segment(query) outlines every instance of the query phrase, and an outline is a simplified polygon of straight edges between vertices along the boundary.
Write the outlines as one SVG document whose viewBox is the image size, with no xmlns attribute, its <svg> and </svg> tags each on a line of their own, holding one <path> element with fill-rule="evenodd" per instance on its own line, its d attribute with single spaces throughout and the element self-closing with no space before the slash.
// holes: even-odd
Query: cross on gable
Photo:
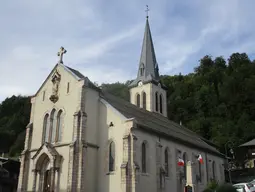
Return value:
<svg viewBox="0 0 255 192">
<path fill-rule="evenodd" d="M 63 48 L 65 47 L 60 47 L 60 51 L 58 53 L 59 59 L 59 63 L 63 63 L 63 56 L 67 51 Z"/>
</svg>

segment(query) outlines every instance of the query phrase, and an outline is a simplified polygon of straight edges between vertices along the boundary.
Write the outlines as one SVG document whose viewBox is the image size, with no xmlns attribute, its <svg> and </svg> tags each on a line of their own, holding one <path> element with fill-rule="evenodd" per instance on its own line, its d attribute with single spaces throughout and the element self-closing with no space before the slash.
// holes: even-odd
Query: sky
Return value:
<svg viewBox="0 0 255 192">
<path fill-rule="evenodd" d="M 0 102 L 13 95 L 33 95 L 39 88 L 58 60 L 57 53 L 62 45 L 68 51 L 64 56 L 64 64 L 80 71 L 93 82 L 104 83 L 123 82 L 135 78 L 139 62 L 146 17 L 146 5 L 150 6 L 149 19 L 159 70 L 161 75 L 188 74 L 199 64 L 199 59 L 206 55 L 217 56 L 223 56 L 227 59 L 233 52 L 246 52 L 253 60 L 255 55 L 255 29 L 254 14 L 255 0 L 215 0 L 211 1 L 199 0 L 186 1 L 172 0 L 131 0 L 127 1 L 115 0 L 45 0 L 41 1 L 29 0 L 2 0 L 0 10 Z"/>
</svg>

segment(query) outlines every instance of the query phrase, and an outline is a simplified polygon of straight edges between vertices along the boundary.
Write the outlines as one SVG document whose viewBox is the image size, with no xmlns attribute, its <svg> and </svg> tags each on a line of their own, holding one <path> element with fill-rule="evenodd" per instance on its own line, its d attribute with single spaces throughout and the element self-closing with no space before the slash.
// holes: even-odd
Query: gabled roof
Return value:
<svg viewBox="0 0 255 192">
<path fill-rule="evenodd" d="M 45 143 L 42 145 L 41 146 L 33 156 L 32 159 L 34 159 L 39 155 L 41 151 L 48 151 L 50 155 L 51 154 L 53 156 L 59 156 L 59 154 L 54 147 L 51 147 L 53 146 L 49 143 Z"/>
<path fill-rule="evenodd" d="M 251 140 L 239 146 L 240 147 L 244 147 L 255 146 L 255 139 L 254 139 L 252 140 Z"/>
<path fill-rule="evenodd" d="M 65 65 L 61 63 L 57 63 L 52 70 L 48 76 L 44 81 L 43 83 L 38 90 L 34 96 L 36 96 L 42 88 L 43 86 L 46 82 L 56 69 L 59 66 L 63 67 L 65 71 L 67 71 L 69 73 L 75 78 L 79 81 L 84 79 L 87 80 L 88 84 L 89 87 L 95 89 L 99 90 L 98 89 L 90 80 L 81 73 L 78 71 Z"/>
<path fill-rule="evenodd" d="M 162 135 L 168 137 L 177 142 L 203 150 L 221 156 L 225 156 L 213 147 L 202 140 L 200 136 L 188 129 L 178 124 L 159 114 L 152 112 L 146 110 L 138 107 L 124 100 L 102 91 L 101 97 L 104 99 L 127 118 L 135 118 L 136 122 L 140 128 L 154 133 L 155 134 Z"/>
</svg>

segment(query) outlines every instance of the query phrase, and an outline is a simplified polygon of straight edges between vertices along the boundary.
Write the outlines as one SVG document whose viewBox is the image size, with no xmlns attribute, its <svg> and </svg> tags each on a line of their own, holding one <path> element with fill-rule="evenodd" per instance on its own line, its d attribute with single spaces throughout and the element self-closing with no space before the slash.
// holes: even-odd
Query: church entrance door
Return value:
<svg viewBox="0 0 255 192">
<path fill-rule="evenodd" d="M 48 171 L 45 171 L 44 176 L 44 183 L 43 192 L 50 192 L 51 185 L 50 181 L 51 183 L 51 176 L 50 172 L 51 174 L 50 170 L 46 170 Z"/>
</svg>

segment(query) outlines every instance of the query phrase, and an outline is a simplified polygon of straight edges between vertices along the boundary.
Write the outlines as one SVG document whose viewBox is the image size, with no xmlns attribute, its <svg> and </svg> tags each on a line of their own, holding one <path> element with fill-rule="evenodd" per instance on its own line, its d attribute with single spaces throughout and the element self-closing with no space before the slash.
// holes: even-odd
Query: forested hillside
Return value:
<svg viewBox="0 0 255 192">
<path fill-rule="evenodd" d="M 25 136 L 25 128 L 29 121 L 30 113 L 30 101 L 28 97 L 17 96 L 13 96 L 9 98 L 6 98 L 0 105 L 0 152 L 5 152 L 3 153 L 9 152 L 10 157 L 11 156 L 18 156 L 22 149 L 23 149 Z"/>
<path fill-rule="evenodd" d="M 234 142 L 236 146 L 255 137 L 255 61 L 251 61 L 246 54 L 233 53 L 227 61 L 221 57 L 212 58 L 208 55 L 201 59 L 198 65 L 194 70 L 194 72 L 187 75 L 162 76 L 162 81 L 168 88 L 168 114 L 170 119 L 178 123 L 181 121 L 183 125 L 218 145 L 223 149 L 225 142 L 230 140 Z M 30 107 L 29 99 L 25 97 L 16 97 L 14 96 L 5 100 L 0 106 L 0 151 L 9 151 L 11 156 L 18 154 L 22 149 L 25 135 L 24 131 L 29 119 Z M 101 88 L 111 93 L 124 99 L 129 100 L 129 94 L 127 85 L 131 82 L 129 81 L 125 83 L 103 84 Z"/>
</svg>

